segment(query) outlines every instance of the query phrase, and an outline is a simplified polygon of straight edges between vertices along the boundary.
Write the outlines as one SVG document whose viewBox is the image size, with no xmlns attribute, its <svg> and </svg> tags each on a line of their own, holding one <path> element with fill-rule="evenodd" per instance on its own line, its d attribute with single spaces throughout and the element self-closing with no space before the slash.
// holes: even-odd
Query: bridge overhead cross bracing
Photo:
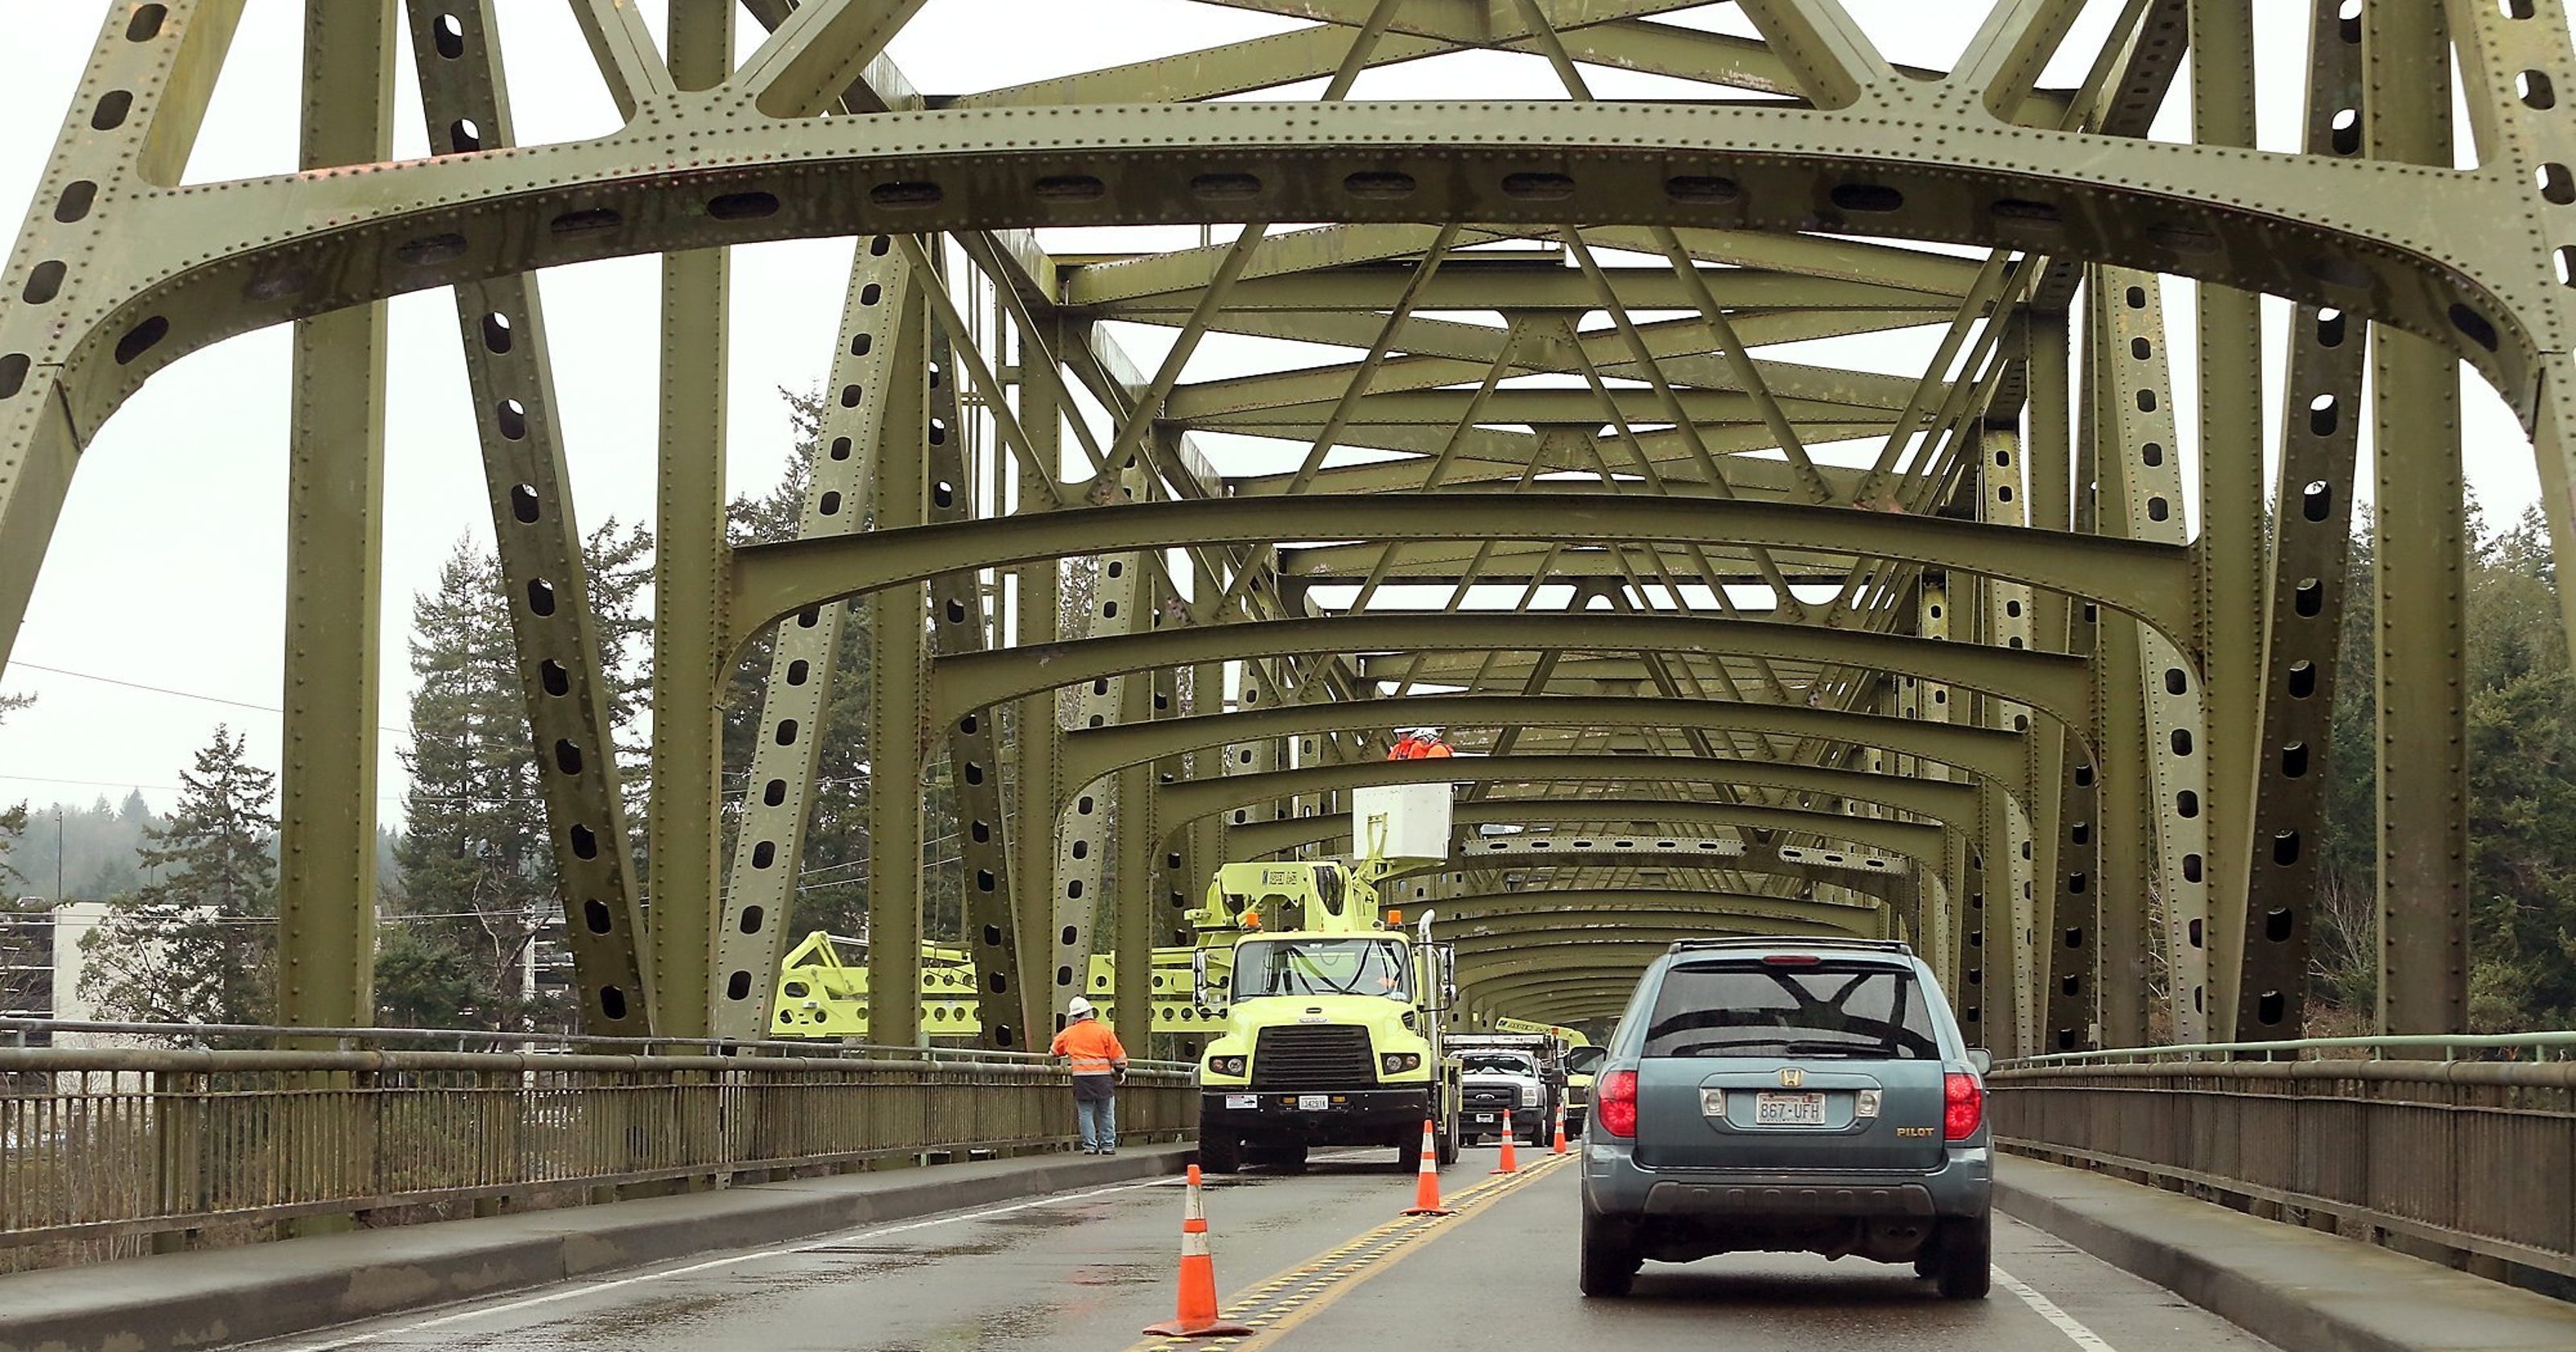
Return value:
<svg viewBox="0 0 2576 1352">
<path fill-rule="evenodd" d="M 173 0 L 109 11 L 0 288 L 0 660 L 14 640 L 84 448 L 157 370 L 234 333 L 296 326 L 280 1021 L 339 1023 L 365 1016 L 376 718 L 387 299 L 455 290 L 533 735 L 561 772 L 544 799 L 585 1019 L 609 1031 L 757 1033 L 794 896 L 814 755 L 784 750 L 817 718 L 810 636 L 774 646 L 755 807 L 726 807 L 720 675 L 775 630 L 869 628 L 871 932 L 877 989 L 915 988 L 918 937 L 974 949 L 988 1038 L 1037 1033 L 1096 951 L 1118 950 L 1123 982 L 1215 862 L 1335 848 L 1351 790 L 1380 781 L 1454 781 L 1462 830 L 1450 858 L 1398 886 L 1451 914 L 1482 1006 L 1597 1015 L 1662 943 L 1691 931 L 1900 934 L 1943 973 L 1972 1033 L 2000 1052 L 2300 1028 L 2322 775 L 2365 347 L 2378 359 L 2374 414 L 2418 452 L 2379 471 L 2420 525 L 2375 560 L 2382 612 L 2434 627 L 2462 621 L 2441 553 L 2465 510 L 2441 383 L 2465 362 L 2525 420 L 2556 540 L 2568 540 L 2576 136 L 2550 82 L 2574 80 L 2562 0 L 2308 8 L 2305 141 L 2256 145 L 2253 0 L 2009 0 L 1969 5 L 1966 46 L 1927 63 L 1917 19 L 1859 18 L 1842 1 L 1206 0 L 1228 23 L 1198 46 L 1069 14 L 1023 33 L 970 24 L 965 1 L 690 4 L 659 30 L 622 2 L 573 0 L 581 46 L 550 52 L 497 0 L 311 6 L 298 174 L 183 184 L 245 0 Z M 584 638 L 592 622 L 530 273 L 645 253 L 665 260 L 649 913 Z M 850 234 L 860 240 L 796 538 L 730 539 L 723 502 L 727 247 Z M 2394 1032 L 2453 1031 L 2466 1016 L 2458 652 L 2382 638 L 2382 846 L 2408 862 L 2381 899 L 2383 930 L 2439 958 L 2393 965 L 2382 1020 Z M 601 81 L 621 124 L 589 141 L 516 145 L 505 71 Z M 931 784 L 956 785 L 962 857 L 925 865 Z M 2278 486 L 2265 480 L 2264 381 L 2295 390 Z M 1457 761 L 1388 766 L 1392 730 L 1441 726 Z M 2197 425 L 2177 425 L 2168 345 L 2196 344 Z M 940 868 L 956 868 L 960 934 L 922 931 Z M 2254 294 L 2297 303 L 2282 351 L 2263 350 Z M 431 154 L 394 160 L 387 120 L 424 118 Z M 2196 288 L 2194 332 L 2169 330 L 2161 290 Z M 423 107 L 392 107 L 399 62 L 415 64 Z M 2450 154 L 2454 67 L 2473 157 Z"/>
</svg>

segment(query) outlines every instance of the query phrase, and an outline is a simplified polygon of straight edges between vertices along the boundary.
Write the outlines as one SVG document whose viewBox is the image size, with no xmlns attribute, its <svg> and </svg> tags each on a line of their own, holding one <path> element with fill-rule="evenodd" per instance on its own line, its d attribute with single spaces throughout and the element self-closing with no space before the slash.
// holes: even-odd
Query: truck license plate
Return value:
<svg viewBox="0 0 2576 1352">
<path fill-rule="evenodd" d="M 1823 1093 L 1785 1093 L 1763 1092 L 1756 1094 L 1755 1121 L 1757 1126 L 1822 1126 L 1825 1122 Z"/>
<path fill-rule="evenodd" d="M 1299 1111 L 1312 1112 L 1327 1111 L 1329 1106 L 1329 1097 L 1323 1094 L 1302 1094 L 1297 1097 L 1297 1107 Z"/>
<path fill-rule="evenodd" d="M 1476 1114 L 1474 1120 L 1480 1124 L 1489 1124 L 1494 1123 L 1498 1120 L 1499 1114 L 1489 1112 Z"/>
</svg>

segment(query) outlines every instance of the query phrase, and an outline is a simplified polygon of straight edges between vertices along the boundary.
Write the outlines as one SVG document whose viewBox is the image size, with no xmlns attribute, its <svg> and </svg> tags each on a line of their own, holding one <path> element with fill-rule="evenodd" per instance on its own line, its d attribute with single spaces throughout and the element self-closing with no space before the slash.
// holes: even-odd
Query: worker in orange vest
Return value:
<svg viewBox="0 0 2576 1352">
<path fill-rule="evenodd" d="M 1454 756 L 1454 749 L 1441 739 L 1438 728 L 1425 727 L 1408 730 L 1390 750 L 1388 760 L 1405 760 L 1431 758 L 1445 758 Z"/>
<path fill-rule="evenodd" d="M 1116 1146 L 1115 1111 L 1116 1086 L 1124 1080 L 1129 1057 L 1114 1032 L 1098 1018 L 1089 1000 L 1077 996 L 1067 1004 L 1067 1025 L 1052 1039 L 1051 1054 L 1070 1062 L 1081 1147 L 1083 1154 L 1114 1155 Z"/>
</svg>

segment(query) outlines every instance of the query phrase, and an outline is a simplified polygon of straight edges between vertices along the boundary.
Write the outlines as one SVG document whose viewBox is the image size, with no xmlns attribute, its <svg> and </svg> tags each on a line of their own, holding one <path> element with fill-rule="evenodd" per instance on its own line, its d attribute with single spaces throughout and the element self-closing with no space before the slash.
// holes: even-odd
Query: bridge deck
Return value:
<svg viewBox="0 0 2576 1352">
<path fill-rule="evenodd" d="M 1575 1176 L 1568 1160 L 1495 1184 L 1491 1149 L 1470 1151 L 1444 1178 L 1458 1216 L 1416 1229 L 1389 1224 L 1411 1188 L 1380 1151 L 1322 1157 L 1303 1178 L 1258 1172 L 1212 1181 L 1207 1200 L 1227 1313 L 1259 1321 L 1259 1334 L 1230 1344 L 1245 1349 L 1628 1347 L 1704 1347 L 1715 1332 L 1759 1347 L 2001 1352 L 2185 1348 L 2251 1352 L 2270 1345 L 2156 1287 L 2011 1219 L 1997 1218 L 1998 1288 L 1986 1303 L 1946 1303 L 1901 1267 L 1790 1256 L 1734 1256 L 1681 1267 L 1650 1265 L 1631 1300 L 1587 1302 L 1574 1291 Z M 1170 1316 L 1179 1211 L 1176 1179 L 1083 1190 L 693 1261 L 260 1345 L 269 1352 L 375 1352 L 428 1347 L 690 1349 L 1130 1348 L 1143 1324 Z"/>
</svg>

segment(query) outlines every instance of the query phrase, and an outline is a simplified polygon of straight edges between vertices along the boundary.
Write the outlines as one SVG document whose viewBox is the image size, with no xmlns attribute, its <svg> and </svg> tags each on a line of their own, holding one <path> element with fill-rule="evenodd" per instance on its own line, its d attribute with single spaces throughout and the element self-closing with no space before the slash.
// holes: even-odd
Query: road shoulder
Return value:
<svg viewBox="0 0 2576 1352">
<path fill-rule="evenodd" d="M 2251 1216 L 2165 1191 L 2024 1158 L 2000 1156 L 1996 1192 L 2001 1210 L 2178 1295 L 2291 1352 L 2563 1352 L 2576 1346 L 2576 1307 L 2365 1244 Z"/>
</svg>

